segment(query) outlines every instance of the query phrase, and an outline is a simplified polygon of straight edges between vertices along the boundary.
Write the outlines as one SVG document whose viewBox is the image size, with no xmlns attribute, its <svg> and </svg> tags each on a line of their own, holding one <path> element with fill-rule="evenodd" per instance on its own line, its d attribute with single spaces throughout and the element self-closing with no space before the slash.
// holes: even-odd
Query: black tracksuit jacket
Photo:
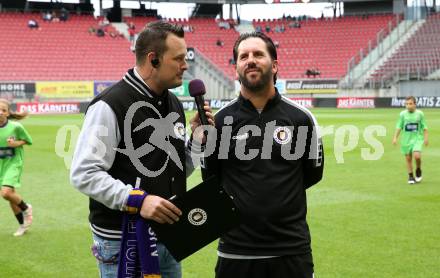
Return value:
<svg viewBox="0 0 440 278">
<path fill-rule="evenodd" d="M 316 128 L 318 124 L 309 110 L 276 93 L 275 97 L 271 99 L 260 114 L 254 107 L 250 101 L 240 96 L 216 113 L 215 119 L 217 132 L 217 139 L 215 152 L 204 160 L 203 178 L 213 174 L 218 175 L 225 190 L 234 197 L 234 201 L 244 218 L 243 224 L 223 235 L 219 242 L 219 252 L 238 255 L 279 256 L 311 253 L 309 229 L 306 220 L 307 207 L 306 196 L 306 189 L 320 181 L 323 174 L 324 158 L 322 144 Z"/>
</svg>

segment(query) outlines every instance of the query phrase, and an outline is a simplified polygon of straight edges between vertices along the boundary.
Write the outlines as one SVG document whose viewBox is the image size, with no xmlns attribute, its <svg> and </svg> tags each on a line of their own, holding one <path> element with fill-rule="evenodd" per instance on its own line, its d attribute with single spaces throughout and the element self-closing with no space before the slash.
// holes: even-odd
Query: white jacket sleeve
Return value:
<svg viewBox="0 0 440 278">
<path fill-rule="evenodd" d="M 86 114 L 82 129 L 78 139 L 72 162 L 70 173 L 70 180 L 72 185 L 81 192 L 108 207 L 112 209 L 122 210 L 127 202 L 129 192 L 133 187 L 130 185 L 125 185 L 122 181 L 115 179 L 106 172 L 111 168 L 114 161 L 116 153 L 116 149 L 121 139 L 119 131 L 117 119 L 115 114 L 108 104 L 103 101 L 99 101 L 89 107 Z"/>
</svg>

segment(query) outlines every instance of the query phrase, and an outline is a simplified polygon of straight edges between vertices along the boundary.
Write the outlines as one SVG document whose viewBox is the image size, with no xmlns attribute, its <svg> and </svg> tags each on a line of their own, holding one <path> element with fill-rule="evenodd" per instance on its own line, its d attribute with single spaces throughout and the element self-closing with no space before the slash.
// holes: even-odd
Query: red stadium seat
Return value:
<svg viewBox="0 0 440 278">
<path fill-rule="evenodd" d="M 380 67 L 374 72 L 370 79 L 371 81 L 385 80 L 391 78 L 395 75 L 405 76 L 410 78 L 413 76 L 422 77 L 429 74 L 440 66 L 440 12 L 429 17 L 426 21 L 406 43 L 399 47 L 391 57 Z"/>
<path fill-rule="evenodd" d="M 40 13 L 18 13 L 6 12 L 0 14 L 0 80 L 12 81 L 17 80 L 119 80 L 124 72 L 134 65 L 135 57 L 129 49 L 130 45 L 127 39 L 105 36 L 100 38 L 87 32 L 90 26 L 97 26 L 100 18 L 96 19 L 88 15 L 72 15 L 67 22 L 52 23 L 42 22 Z M 367 20 L 356 17 L 349 17 L 325 20 L 310 20 L 301 22 L 301 28 L 288 28 L 288 20 L 274 20 L 258 19 L 253 21 L 254 27 L 261 26 L 264 31 L 266 24 L 272 28 L 269 35 L 280 44 L 278 49 L 280 64 L 279 78 L 304 78 L 305 71 L 311 67 L 320 69 L 322 77 L 339 78 L 345 74 L 347 62 L 362 48 L 366 47 L 370 39 L 374 39 L 378 31 L 387 26 L 393 15 L 370 16 Z M 239 34 L 234 28 L 220 29 L 215 19 L 199 18 L 192 18 L 188 20 L 171 19 L 179 24 L 190 24 L 195 30 L 185 34 L 187 45 L 198 49 L 232 80 L 235 76 L 234 67 L 228 64 L 231 57 L 233 45 Z M 123 17 L 125 22 L 133 22 L 138 33 L 149 22 L 156 20 L 152 17 Z M 40 25 L 40 30 L 30 30 L 27 26 L 27 21 L 31 18 L 37 19 Z M 432 36 L 426 39 L 426 45 L 432 46 L 438 43 L 439 36 Z M 285 33 L 274 33 L 275 26 L 283 24 L 285 28 Z M 216 46 L 216 42 L 219 37 L 224 42 L 223 47 Z M 106 31 L 114 31 L 114 27 L 108 26 Z M 418 45 L 416 41 L 412 45 Z"/>
</svg>

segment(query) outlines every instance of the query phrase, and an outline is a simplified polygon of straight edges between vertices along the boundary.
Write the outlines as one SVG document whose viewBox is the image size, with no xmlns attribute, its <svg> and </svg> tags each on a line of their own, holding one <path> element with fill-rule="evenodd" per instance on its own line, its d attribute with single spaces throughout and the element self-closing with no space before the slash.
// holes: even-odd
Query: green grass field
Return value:
<svg viewBox="0 0 440 278">
<path fill-rule="evenodd" d="M 393 278 L 440 277 L 440 178 L 438 174 L 440 154 L 440 110 L 424 110 L 430 130 L 430 145 L 424 149 L 423 158 L 424 180 L 420 185 L 408 186 L 404 160 L 397 147 L 392 147 L 391 140 L 399 110 L 386 109 L 358 110 L 313 109 L 320 126 L 329 127 L 334 126 L 335 133 L 343 134 L 343 125 L 353 125 L 359 129 L 360 145 L 343 155 L 344 163 L 337 163 L 334 153 L 334 144 L 344 144 L 347 140 L 334 140 L 335 135 L 326 135 L 324 139 L 326 162 L 324 180 L 308 191 L 308 218 L 311 231 L 316 278 L 345 278 L 388 277 Z M 34 145 L 25 149 L 26 161 L 22 187 L 18 192 L 34 206 L 34 223 L 30 231 L 20 239 L 11 236 L 18 226 L 7 202 L 0 201 L 0 278 L 26 277 L 98 277 L 95 261 L 90 252 L 91 236 L 87 221 L 88 209 L 88 199 L 70 186 L 66 167 L 63 159 L 55 154 L 56 133 L 62 125 L 81 125 L 82 115 L 62 116 L 32 116 L 22 122 L 34 138 Z M 216 259 L 216 244 L 212 243 L 183 262 L 184 278 L 212 278 Z M 384 152 L 379 160 L 364 160 L 361 155 L 361 148 L 370 147 L 362 135 L 368 125 L 384 125 L 387 136 L 377 138 L 383 144 Z M 189 185 L 193 186 L 200 181 L 200 174 L 197 170 L 190 178 Z"/>
</svg>

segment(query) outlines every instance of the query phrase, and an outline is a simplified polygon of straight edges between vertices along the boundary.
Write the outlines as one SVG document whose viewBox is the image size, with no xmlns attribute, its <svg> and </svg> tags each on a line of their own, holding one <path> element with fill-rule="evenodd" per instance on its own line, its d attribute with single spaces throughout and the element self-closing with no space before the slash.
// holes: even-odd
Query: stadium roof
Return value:
<svg viewBox="0 0 440 278">
<path fill-rule="evenodd" d="M 153 2 L 161 3 L 159 2 L 190 3 L 212 4 L 251 4 L 280 3 L 307 3 L 311 2 L 315 3 L 330 2 L 332 1 L 326 0 L 157 0 Z M 123 0 L 126 1 L 135 1 L 139 2 L 139 0 Z M 147 1 L 145 2 L 149 2 L 151 1 Z"/>
<path fill-rule="evenodd" d="M 153 0 L 155 1 L 140 0 L 142 2 L 170 3 L 182 3 L 205 4 L 270 4 L 274 4 L 281 3 L 279 4 L 292 3 L 325 3 L 348 2 L 368 2 L 393 1 L 391 0 L 331 0 Z M 73 3 L 75 0 L 70 0 L 65 1 L 63 0 L 56 0 L 53 2 L 66 3 Z M 26 0 L 29 2 L 50 2 L 54 0 Z M 107 0 L 108 1 L 116 1 L 123 2 L 127 1 L 132 2 L 139 2 L 139 0 Z M 76 0 L 76 1 L 82 3 L 87 2 L 86 0 Z"/>
</svg>

